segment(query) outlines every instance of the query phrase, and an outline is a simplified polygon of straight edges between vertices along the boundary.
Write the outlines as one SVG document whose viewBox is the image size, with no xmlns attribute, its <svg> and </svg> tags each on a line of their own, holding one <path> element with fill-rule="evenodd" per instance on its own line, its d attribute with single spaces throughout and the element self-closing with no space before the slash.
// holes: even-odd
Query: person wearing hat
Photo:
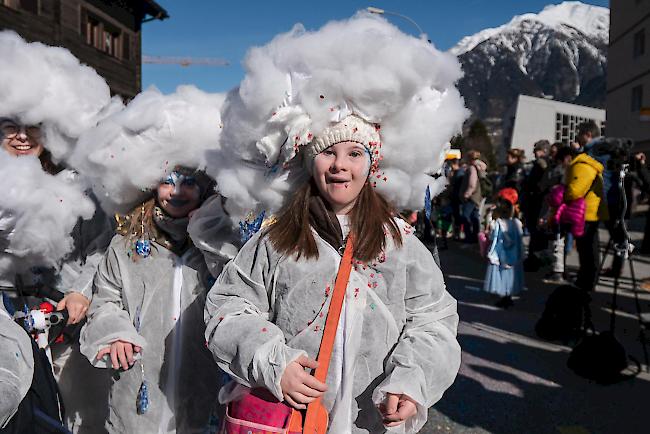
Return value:
<svg viewBox="0 0 650 434">
<path fill-rule="evenodd" d="M 530 235 L 530 239 L 528 247 L 528 253 L 525 264 L 530 264 L 531 269 L 538 268 L 540 260 L 537 254 L 548 246 L 545 232 L 539 228 L 539 221 L 544 201 L 544 197 L 547 192 L 542 190 L 540 186 L 545 173 L 548 168 L 548 156 L 550 145 L 549 140 L 539 140 L 534 145 L 534 153 L 535 159 L 529 172 L 522 185 L 522 195 L 521 204 L 525 225 Z"/>
<path fill-rule="evenodd" d="M 0 173 L 11 182 L 0 204 L 0 284 L 4 289 L 4 305 L 11 314 L 16 310 L 38 306 L 44 297 L 28 297 L 44 288 L 64 292 L 64 298 L 55 305 L 57 310 L 67 310 L 70 325 L 78 325 L 83 321 L 91 298 L 91 281 L 97 265 L 111 238 L 115 227 L 113 220 L 98 207 L 94 196 L 81 181 L 82 174 L 70 164 L 69 157 L 77 145 L 79 136 L 98 121 L 105 109 L 119 103 L 111 97 L 108 85 L 94 70 L 80 63 L 68 50 L 39 43 L 28 43 L 13 31 L 0 31 L 0 57 L 12 60 L 5 63 L 0 71 Z M 100 407 L 101 385 L 107 383 L 107 378 L 98 378 L 79 353 L 75 329 L 71 326 L 66 334 L 73 339 L 51 346 L 53 371 L 60 390 L 67 420 L 61 421 L 76 433 L 82 418 L 92 426 L 104 409 L 98 411 L 88 404 L 94 401 Z M 87 387 L 79 387 L 79 377 L 84 378 Z M 65 412 L 57 412 L 56 418 Z"/>
<path fill-rule="evenodd" d="M 192 243 L 187 232 L 189 217 L 213 191 L 215 185 L 203 172 L 178 166 L 150 192 L 149 197 L 124 217 L 97 271 L 93 285 L 94 296 L 88 312 L 88 320 L 81 333 L 81 351 L 95 367 L 112 369 L 113 373 L 106 430 L 111 433 L 195 432 L 208 425 L 218 390 L 218 371 L 211 368 L 212 362 L 203 340 L 203 299 L 211 278 L 202 254 Z"/>
<path fill-rule="evenodd" d="M 266 388 L 279 400 L 299 409 L 320 396 L 330 411 L 331 432 L 355 432 L 378 432 L 387 427 L 405 424 L 408 432 L 423 425 L 428 408 L 452 382 L 459 363 L 459 347 L 454 335 L 458 319 L 455 301 L 444 288 L 442 273 L 426 248 L 415 236 L 412 228 L 399 219 L 389 203 L 369 182 L 378 164 L 381 138 L 375 126 L 353 114 L 318 134 L 300 153 L 304 166 L 311 176 L 297 188 L 273 225 L 258 233 L 245 244 L 235 259 L 227 265 L 209 294 L 206 306 L 208 343 L 219 365 L 242 384 Z M 351 273 L 339 332 L 326 385 L 305 372 L 305 368 L 313 369 L 320 339 L 343 249 L 351 236 L 355 239 L 354 268 Z M 374 407 L 373 401 L 383 403 L 379 412 L 360 410 Z M 275 301 L 269 305 L 270 284 L 275 288 Z"/>
<path fill-rule="evenodd" d="M 214 279 L 203 254 L 190 239 L 188 227 L 195 212 L 216 194 L 214 180 L 205 173 L 204 152 L 219 145 L 222 95 L 205 93 L 193 86 L 181 86 L 174 93 L 164 94 L 153 88 L 143 91 L 121 110 L 113 114 L 85 133 L 80 140 L 80 152 L 73 157 L 76 164 L 92 173 L 88 178 L 104 208 L 118 214 L 119 227 L 93 279 L 93 298 L 80 336 L 81 352 L 96 370 L 110 375 L 111 381 L 104 429 L 111 433 L 176 433 L 215 432 L 218 414 L 216 401 L 221 375 L 205 345 L 203 316 L 205 296 Z M 217 271 L 223 264 L 213 264 L 211 268 Z"/>
<path fill-rule="evenodd" d="M 264 227 L 245 243 L 235 258 L 225 266 L 206 300 L 206 339 L 216 362 L 233 380 L 220 392 L 220 401 L 236 411 L 251 389 L 266 389 L 271 400 L 299 410 L 318 398 L 329 414 L 329 433 L 419 432 L 425 424 L 428 410 L 453 382 L 460 364 L 460 348 L 456 338 L 458 318 L 456 302 L 445 288 L 443 275 L 427 247 L 416 237 L 414 228 L 399 217 L 397 210 L 420 210 L 445 186 L 428 174 L 440 172 L 450 141 L 468 115 L 455 83 L 462 71 L 456 59 L 438 51 L 432 45 L 404 34 L 382 18 L 360 13 L 350 19 L 330 22 L 317 31 L 304 32 L 298 27 L 251 51 L 245 62 L 246 76 L 239 87 L 229 94 L 224 107 L 221 150 L 212 161 L 233 161 L 231 169 L 211 171 L 230 202 L 274 216 L 274 222 Z M 307 371 L 315 366 L 328 316 L 339 310 L 331 308 L 333 293 L 344 295 L 328 369 L 318 380 Z M 334 290 L 338 272 L 347 269 L 342 257 L 352 256 L 351 271 L 342 292 Z M 236 178 L 241 180 L 236 190 L 228 187 Z M 394 53 L 402 54 L 402 62 L 394 62 Z"/>
<path fill-rule="evenodd" d="M 488 246 L 487 256 L 488 264 L 484 281 L 483 291 L 501 296 L 495 305 L 502 308 L 507 308 L 513 305 L 512 297 L 522 291 L 524 287 L 523 260 L 524 247 L 523 242 L 523 225 L 515 215 L 515 210 L 518 200 L 518 192 L 513 188 L 505 188 L 499 191 L 489 227 Z"/>
</svg>

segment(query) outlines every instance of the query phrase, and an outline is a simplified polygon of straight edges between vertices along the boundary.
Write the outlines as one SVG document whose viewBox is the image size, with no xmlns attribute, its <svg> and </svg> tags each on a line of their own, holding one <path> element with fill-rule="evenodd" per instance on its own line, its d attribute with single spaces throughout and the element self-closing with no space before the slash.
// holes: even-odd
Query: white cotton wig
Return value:
<svg viewBox="0 0 650 434">
<path fill-rule="evenodd" d="M 178 165 L 199 170 L 206 169 L 205 150 L 219 148 L 219 140 L 222 128 L 220 113 L 225 95 L 216 93 L 206 93 L 193 86 L 186 85 L 178 87 L 174 93 L 166 95 L 152 87 L 137 95 L 124 109 L 114 113 L 102 120 L 96 127 L 86 131 L 79 139 L 79 144 L 69 162 L 80 171 L 95 193 L 102 207 L 108 212 L 126 213 L 149 195 L 151 191 Z"/>
<path fill-rule="evenodd" d="M 54 161 L 59 162 L 66 160 L 74 148 L 77 139 L 83 131 L 95 125 L 97 121 L 104 113 L 122 105 L 118 97 L 111 99 L 109 87 L 103 78 L 91 67 L 84 65 L 65 48 L 48 46 L 38 42 L 28 43 L 12 31 L 0 31 L 0 58 L 2 62 L 0 69 L 0 118 L 10 118 L 27 125 L 40 125 L 44 135 L 44 146 L 51 154 Z"/>
<path fill-rule="evenodd" d="M 462 75 L 460 64 L 454 56 L 438 51 L 431 43 L 406 35 L 382 18 L 361 12 L 347 20 L 331 22 L 311 33 L 298 24 L 290 32 L 277 36 L 265 46 L 252 48 L 244 61 L 246 74 L 239 87 L 230 92 L 224 105 L 221 148 L 208 155 L 208 171 L 218 182 L 231 207 L 236 204 L 243 209 L 262 210 L 273 213 L 283 206 L 289 195 L 308 175 L 300 162 L 301 150 L 328 127 L 354 114 L 380 130 L 382 158 L 370 179 L 379 191 L 398 208 L 423 208 L 426 185 L 433 185 L 434 179 L 426 174 L 438 172 L 443 162 L 450 138 L 459 132 L 469 114 L 455 85 Z M 229 162 L 224 171 L 224 160 Z"/>
<path fill-rule="evenodd" d="M 85 194 L 83 186 L 72 171 L 64 170 L 56 175 L 52 175 L 42 170 L 40 160 L 33 156 L 14 157 L 0 150 L 0 178 L 5 180 L 0 211 L 0 277 L 24 271 L 33 266 L 58 267 L 63 259 L 73 250 L 74 242 L 71 234 L 79 219 L 90 219 L 94 214 L 95 206 L 92 200 Z"/>
</svg>

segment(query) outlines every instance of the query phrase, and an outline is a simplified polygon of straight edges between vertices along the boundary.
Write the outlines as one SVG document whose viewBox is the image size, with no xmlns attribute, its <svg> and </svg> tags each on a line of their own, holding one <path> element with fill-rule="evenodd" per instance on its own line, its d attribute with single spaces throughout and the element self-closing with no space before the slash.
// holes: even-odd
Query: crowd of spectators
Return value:
<svg viewBox="0 0 650 434">
<path fill-rule="evenodd" d="M 572 283 L 586 291 L 594 291 L 600 264 L 599 227 L 605 228 L 614 244 L 620 244 L 625 236 L 621 220 L 630 217 L 633 206 L 650 192 L 650 177 L 645 154 L 638 152 L 631 155 L 628 160 L 629 168 L 622 192 L 619 186 L 619 169 L 612 166 L 610 153 L 596 150 L 602 141 L 600 129 L 594 121 L 579 124 L 575 142 L 568 144 L 540 140 L 534 144 L 533 157 L 529 162 L 523 150 L 514 148 L 507 150 L 504 166 L 497 170 L 489 170 L 479 151 L 469 150 L 461 159 L 456 152 L 447 158 L 445 172 L 450 186 L 437 199 L 437 220 L 438 236 L 443 238 L 443 246 L 449 237 L 467 243 L 478 243 L 481 231 L 489 231 L 490 208 L 498 201 L 499 193 L 505 189 L 514 189 L 519 195 L 514 215 L 522 221 L 524 234 L 529 236 L 528 248 L 523 265 L 526 271 L 536 271 L 547 264 L 551 269 L 544 279 L 548 283 Z M 574 246 L 578 251 L 580 266 L 576 276 L 568 276 L 565 267 L 565 258 Z M 610 265 L 601 271 L 604 276 L 613 277 L 620 275 L 624 263 L 621 257 L 614 254 Z M 646 221 L 644 239 L 639 251 L 643 254 L 650 254 L 650 217 Z M 628 203 L 627 212 L 623 215 L 623 194 Z"/>
</svg>

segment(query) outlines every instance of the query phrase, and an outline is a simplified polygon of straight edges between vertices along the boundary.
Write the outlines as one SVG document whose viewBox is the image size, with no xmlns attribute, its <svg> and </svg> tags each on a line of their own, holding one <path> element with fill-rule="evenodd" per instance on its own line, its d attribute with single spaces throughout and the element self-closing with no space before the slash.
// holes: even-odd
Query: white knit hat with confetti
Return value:
<svg viewBox="0 0 650 434">
<path fill-rule="evenodd" d="M 435 192 L 434 179 L 427 174 L 436 172 L 442 167 L 450 138 L 459 133 L 469 114 L 455 85 L 462 75 L 460 65 L 453 55 L 439 51 L 429 42 L 406 35 L 380 17 L 361 12 L 347 20 L 330 22 L 317 31 L 307 31 L 299 24 L 290 32 L 277 36 L 265 46 L 252 48 L 244 61 L 246 75 L 239 87 L 228 93 L 222 114 L 223 129 L 220 149 L 208 154 L 208 173 L 214 177 L 231 205 L 238 205 L 243 210 L 277 212 L 309 175 L 311 160 L 316 154 L 337 141 L 349 137 L 370 149 L 373 165 L 370 177 L 373 186 L 398 208 L 421 209 L 426 187 Z"/>
<path fill-rule="evenodd" d="M 305 168 L 311 173 L 315 156 L 332 146 L 338 143 L 345 142 L 354 142 L 363 145 L 367 151 L 370 158 L 370 174 L 376 171 L 380 157 L 381 141 L 378 129 L 378 126 L 365 121 L 356 115 L 350 115 L 341 121 L 327 128 L 310 142 L 309 144 L 305 145 L 304 156 Z"/>
</svg>

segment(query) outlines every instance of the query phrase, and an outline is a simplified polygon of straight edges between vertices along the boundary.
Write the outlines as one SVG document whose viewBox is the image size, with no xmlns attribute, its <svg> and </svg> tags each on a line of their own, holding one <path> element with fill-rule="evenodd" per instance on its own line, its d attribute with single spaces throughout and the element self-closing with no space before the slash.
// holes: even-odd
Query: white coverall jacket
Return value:
<svg viewBox="0 0 650 434">
<path fill-rule="evenodd" d="M 351 274 L 327 381 L 329 388 L 323 401 L 330 410 L 330 432 L 339 434 L 352 433 L 380 433 L 386 431 L 376 406 L 388 392 L 406 394 L 417 402 L 418 414 L 390 432 L 417 432 L 426 421 L 428 408 L 438 401 L 454 380 L 460 365 L 460 348 L 456 338 L 458 319 L 455 300 L 446 290 L 442 274 L 426 247 L 412 233 L 412 228 L 399 219 L 404 244 L 397 249 L 390 240 L 383 256 L 369 265 L 355 264 Z M 320 258 L 307 260 L 284 257 L 275 250 L 270 241 L 259 233 L 248 241 L 233 261 L 227 264 L 216 283 L 209 292 L 206 304 L 206 339 L 219 366 L 245 386 L 266 388 L 282 401 L 280 381 L 286 365 L 304 353 L 316 359 L 341 257 L 339 253 L 313 230 Z M 221 393 L 220 400 L 228 400 L 227 393 Z"/>
<path fill-rule="evenodd" d="M 126 239 L 121 235 L 115 235 L 104 259 L 100 264 L 93 285 L 93 298 L 86 323 L 80 337 L 81 351 L 95 367 L 111 369 L 110 356 L 95 359 L 99 351 L 117 340 L 127 341 L 142 347 L 141 358 L 127 371 L 111 370 L 112 380 L 107 428 L 110 433 L 198 433 L 203 431 L 215 406 L 220 374 L 205 345 L 203 315 L 206 291 L 204 282 L 208 275 L 202 253 L 192 246 L 180 257 L 168 249 L 152 242 L 152 255 L 134 261 L 129 255 Z M 149 391 L 149 410 L 143 415 L 137 415 L 136 400 L 142 380 L 141 364 L 142 360 Z M 135 330 L 138 316 L 141 328 Z"/>
<path fill-rule="evenodd" d="M 109 380 L 104 372 L 93 369 L 79 352 L 78 343 L 75 339 L 70 345 L 56 344 L 52 347 L 53 367 L 55 377 L 64 402 L 66 413 L 65 423 L 72 432 L 83 434 L 87 433 L 101 434 L 107 414 L 106 408 Z M 89 195 L 96 205 L 96 210 L 91 220 L 79 220 L 71 233 L 74 243 L 73 251 L 63 261 L 59 270 L 52 268 L 35 267 L 21 274 L 23 282 L 27 286 L 38 284 L 66 293 L 71 292 L 79 292 L 90 300 L 92 296 L 92 281 L 98 266 L 115 232 L 115 221 L 102 210 L 90 191 Z M 0 209 L 0 248 L 4 254 L 13 254 L 7 250 L 15 222 L 8 211 Z M 0 275 L 0 286 L 13 288 L 16 278 L 14 274 Z M 21 309 L 18 295 L 14 290 L 8 293 L 16 309 Z M 42 300 L 28 296 L 29 305 L 36 305 Z M 85 387 L 79 386 L 81 380 Z"/>
</svg>

